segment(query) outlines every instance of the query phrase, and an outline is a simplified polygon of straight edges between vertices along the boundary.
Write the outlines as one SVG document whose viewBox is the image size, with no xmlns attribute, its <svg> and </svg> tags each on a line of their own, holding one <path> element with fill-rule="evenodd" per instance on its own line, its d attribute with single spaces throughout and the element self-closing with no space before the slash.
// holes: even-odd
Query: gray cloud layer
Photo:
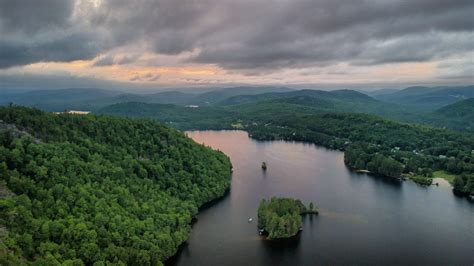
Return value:
<svg viewBox="0 0 474 266">
<path fill-rule="evenodd" d="M 39 1 L 23 0 L 6 0 L 0 3 L 0 69 L 42 61 L 67 61 L 93 58 L 114 48 L 139 44 L 141 49 L 159 54 L 174 55 L 184 52 L 196 52 L 196 56 L 186 59 L 192 63 L 217 64 L 225 69 L 248 70 L 269 70 L 281 68 L 333 64 L 341 61 L 364 65 L 431 60 L 474 50 L 473 34 L 474 26 L 474 0 L 416 0 L 350 0 L 346 1 L 326 0 L 179 0 L 144 0 L 138 1 L 104 0 L 97 9 L 85 1 L 43 0 Z M 131 63 L 134 57 L 120 58 L 101 57 L 95 65 Z"/>
</svg>

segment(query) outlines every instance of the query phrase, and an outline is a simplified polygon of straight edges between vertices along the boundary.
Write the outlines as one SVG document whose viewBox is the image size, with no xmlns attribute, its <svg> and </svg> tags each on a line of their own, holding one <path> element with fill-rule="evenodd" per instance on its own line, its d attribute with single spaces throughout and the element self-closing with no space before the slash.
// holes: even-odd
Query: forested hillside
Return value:
<svg viewBox="0 0 474 266">
<path fill-rule="evenodd" d="M 430 122 L 440 127 L 454 128 L 455 129 L 474 132 L 474 98 L 469 98 L 444 107 L 437 110 L 428 116 L 431 120 Z"/>
<path fill-rule="evenodd" d="M 406 111 L 396 105 L 383 102 L 374 99 L 362 93 L 351 90 L 337 90 L 333 91 L 311 90 L 299 90 L 287 92 L 276 92 L 253 95 L 242 95 L 231 97 L 218 104 L 223 106 L 246 104 L 264 103 L 271 102 L 276 103 L 280 102 L 307 106 L 319 110 L 338 112 L 353 112 L 377 114 L 386 114 L 397 115 Z"/>
<path fill-rule="evenodd" d="M 280 105 L 286 108 L 312 110 L 312 112 L 337 112 L 360 113 L 378 115 L 388 119 L 404 122 L 423 124 L 462 131 L 473 132 L 471 117 L 474 112 L 474 107 L 469 99 L 460 101 L 436 111 L 421 111 L 412 106 L 406 106 L 379 101 L 359 92 L 348 90 L 327 91 L 309 90 L 298 90 L 287 92 L 275 92 L 252 95 L 240 95 L 231 97 L 211 105 L 200 106 L 200 108 L 189 109 L 179 105 L 175 106 L 148 105 L 138 99 L 134 102 L 121 103 L 104 107 L 96 112 L 132 116 L 152 116 L 159 113 L 159 120 L 176 123 L 174 126 L 178 128 L 187 128 L 191 122 L 185 117 L 189 115 L 196 117 L 193 128 L 198 124 L 205 128 L 219 128 L 214 124 L 216 116 L 221 118 L 220 112 L 228 113 L 241 107 L 244 112 L 251 109 L 273 107 Z"/>
<path fill-rule="evenodd" d="M 447 128 L 459 131 L 474 133 L 474 98 L 469 98 L 464 100 L 460 100 L 456 102 L 432 111 L 416 112 L 402 114 L 393 116 L 394 119 L 400 120 L 406 122 L 429 125 L 439 128 Z"/>
<path fill-rule="evenodd" d="M 247 103 L 251 103 L 269 100 L 282 99 L 296 97 L 308 97 L 317 98 L 329 101 L 343 101 L 352 100 L 352 102 L 376 102 L 376 100 L 362 93 L 356 91 L 348 90 L 325 91 L 319 90 L 311 90 L 308 89 L 304 90 L 298 90 L 286 92 L 275 92 L 265 93 L 254 95 L 239 95 L 226 99 L 218 104 L 225 105 L 231 105 Z"/>
<path fill-rule="evenodd" d="M 2 180 L 2 190 L 0 202 L 1 228 L 0 265 L 17 265 L 33 261 L 38 265 L 93 265 L 117 264 L 148 265 L 159 264 L 175 253 L 179 245 L 187 239 L 192 218 L 202 204 L 223 195 L 230 185 L 230 161 L 226 155 L 197 144 L 180 132 L 149 120 L 134 120 L 101 116 L 56 115 L 22 107 L 0 108 L 0 176 Z"/>
</svg>

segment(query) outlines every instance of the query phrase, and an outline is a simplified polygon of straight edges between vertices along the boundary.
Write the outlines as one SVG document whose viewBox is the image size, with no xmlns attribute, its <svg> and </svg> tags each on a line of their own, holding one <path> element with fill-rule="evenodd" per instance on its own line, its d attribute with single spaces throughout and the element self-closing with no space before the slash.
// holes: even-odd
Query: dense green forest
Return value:
<svg viewBox="0 0 474 266">
<path fill-rule="evenodd" d="M 103 113 L 135 117 L 148 117 L 162 121 L 180 129 L 229 129 L 236 128 L 246 130 L 252 138 L 260 140 L 272 140 L 279 139 L 310 142 L 333 149 L 345 150 L 345 163 L 355 170 L 369 170 L 371 173 L 399 179 L 404 175 L 421 184 L 431 184 L 432 172 L 442 169 L 453 175 L 465 175 L 468 184 L 474 183 L 474 134 L 462 133 L 449 130 L 437 129 L 426 126 L 396 122 L 367 114 L 355 113 L 333 112 L 300 104 L 302 97 L 296 105 L 290 98 L 227 106 L 190 108 L 168 105 L 129 103 L 113 105 L 102 110 Z M 463 190 L 474 194 L 474 189 Z"/>
<path fill-rule="evenodd" d="M 318 213 L 313 204 L 311 202 L 308 208 L 299 200 L 288 198 L 281 198 L 273 197 L 269 200 L 262 199 L 258 208 L 258 227 L 268 233 L 268 237 L 271 239 L 292 237 L 297 234 L 302 225 L 302 220 L 301 215 L 307 213 L 316 214 Z"/>
<path fill-rule="evenodd" d="M 223 195 L 230 185 L 231 166 L 228 157 L 222 153 L 195 143 L 181 132 L 149 120 L 134 120 L 102 116 L 57 115 L 33 109 L 18 107 L 0 108 L 0 173 L 1 181 L 0 218 L 1 226 L 0 265 L 17 265 L 32 262 L 38 265 L 103 265 L 108 264 L 153 265 L 159 264 L 175 253 L 179 245 L 188 238 L 191 220 L 201 205 Z"/>
</svg>

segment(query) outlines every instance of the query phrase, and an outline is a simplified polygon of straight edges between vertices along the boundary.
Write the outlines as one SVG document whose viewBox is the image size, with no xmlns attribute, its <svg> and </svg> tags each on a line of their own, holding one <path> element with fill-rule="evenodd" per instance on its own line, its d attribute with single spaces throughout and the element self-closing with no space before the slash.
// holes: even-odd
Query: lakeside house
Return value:
<svg viewBox="0 0 474 266">
<path fill-rule="evenodd" d="M 67 113 L 71 114 L 82 115 L 86 115 L 90 113 L 90 111 L 84 111 L 71 110 L 67 112 Z"/>
<path fill-rule="evenodd" d="M 84 111 L 72 110 L 68 110 L 70 111 L 60 112 L 53 112 L 56 114 L 61 114 L 65 113 L 77 115 L 86 115 L 90 113 L 90 111 Z"/>
</svg>

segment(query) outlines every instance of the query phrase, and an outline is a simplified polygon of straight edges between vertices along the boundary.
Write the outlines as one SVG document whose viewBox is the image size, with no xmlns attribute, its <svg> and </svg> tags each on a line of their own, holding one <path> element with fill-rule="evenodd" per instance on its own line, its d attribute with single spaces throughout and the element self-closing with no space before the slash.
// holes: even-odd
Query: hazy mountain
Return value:
<svg viewBox="0 0 474 266">
<path fill-rule="evenodd" d="M 97 110 L 105 106 L 117 103 L 128 102 L 159 103 L 165 104 L 188 105 L 210 105 L 214 103 L 233 96 L 241 94 L 255 94 L 273 91 L 288 91 L 292 90 L 288 88 L 272 87 L 237 87 L 235 88 L 218 89 L 201 93 L 189 93 L 178 91 L 168 91 L 155 93 L 143 94 L 125 93 L 118 91 L 107 90 L 92 88 L 78 88 L 51 90 L 39 90 L 22 93 L 5 93 L 0 100 L 0 105 L 5 105 L 9 103 L 33 107 L 48 111 L 59 111 L 75 109 L 92 111 Z"/>
<path fill-rule="evenodd" d="M 234 87 L 232 88 L 227 88 L 215 90 L 209 92 L 203 93 L 194 98 L 191 103 L 199 105 L 210 105 L 218 103 L 228 98 L 240 95 L 254 95 L 267 93 L 280 92 L 288 92 L 293 90 L 285 87 Z"/>
<path fill-rule="evenodd" d="M 150 94 L 141 95 L 135 94 L 122 94 L 113 98 L 116 103 L 123 102 L 137 102 L 152 103 L 175 104 L 180 105 L 184 105 L 191 101 L 196 97 L 196 94 L 180 92 L 176 91 L 165 91 L 167 92 L 162 92 Z"/>
<path fill-rule="evenodd" d="M 285 92 L 273 92 L 254 95 L 240 95 L 228 98 L 218 104 L 225 105 L 232 105 L 255 102 L 267 100 L 281 99 L 285 98 L 298 97 L 302 97 L 302 96 L 322 99 L 339 100 L 365 101 L 372 102 L 376 102 L 376 100 L 362 93 L 356 91 L 350 90 L 342 90 L 330 91 L 314 90 L 304 89 L 306 90 L 301 90 Z"/>
<path fill-rule="evenodd" d="M 4 104 L 13 103 L 19 105 L 34 107 L 49 111 L 61 111 L 67 109 L 76 109 L 87 110 L 94 109 L 96 103 L 104 101 L 106 105 L 113 102 L 106 101 L 120 94 L 120 92 L 116 91 L 91 88 L 69 88 L 71 89 L 47 90 L 40 90 L 27 92 L 10 96 L 0 102 L 0 104 Z"/>
<path fill-rule="evenodd" d="M 432 113 L 427 116 L 428 122 L 436 126 L 441 127 L 451 128 L 459 130 L 468 131 L 474 131 L 474 98 L 469 98 L 441 108 Z"/>
<path fill-rule="evenodd" d="M 328 111 L 345 112 L 357 112 L 383 115 L 390 114 L 397 114 L 405 112 L 402 108 L 395 104 L 388 104 L 375 99 L 362 93 L 352 90 L 321 91 L 321 90 L 307 90 L 302 90 L 278 93 L 267 93 L 255 95 L 241 95 L 229 98 L 219 103 L 220 105 L 229 106 L 233 105 L 254 103 L 261 102 L 275 102 L 302 105 L 316 109 L 323 109 Z"/>
<path fill-rule="evenodd" d="M 461 100 L 474 97 L 474 86 L 461 86 L 457 87 L 411 87 L 389 94 L 375 95 L 374 98 L 391 103 L 396 103 L 402 105 L 411 106 L 420 110 L 434 110 Z"/>
<path fill-rule="evenodd" d="M 187 108 L 173 105 L 151 104 L 146 104 L 135 102 L 115 104 L 98 110 L 99 113 L 138 117 L 145 116 L 155 118 L 162 121 L 172 121 L 175 123 L 179 123 L 183 122 L 190 116 L 200 120 L 215 117 L 217 114 L 220 118 L 222 113 L 232 114 L 239 113 L 261 113 L 271 111 L 272 113 L 279 112 L 287 113 L 296 112 L 345 112 L 372 113 L 373 114 L 394 113 L 399 110 L 397 105 L 384 103 L 374 99 L 364 94 L 350 90 L 329 91 L 309 90 L 300 90 L 298 91 L 278 92 L 266 93 L 254 95 L 240 95 L 229 98 L 219 102 L 215 105 L 209 106 L 202 106 L 198 108 Z"/>
<path fill-rule="evenodd" d="M 381 89 L 377 90 L 370 91 L 360 90 L 356 90 L 365 94 L 374 97 L 372 96 L 380 95 L 391 94 L 400 91 L 400 89 Z"/>
<path fill-rule="evenodd" d="M 78 88 L 73 88 L 69 89 L 45 90 L 30 91 L 25 93 L 9 94 L 0 101 L 0 104 L 4 105 L 11 102 L 18 105 L 30 106 L 49 111 L 62 111 L 66 109 L 95 110 L 108 105 L 124 102 L 168 103 L 182 105 L 186 104 L 197 95 L 196 94 L 174 91 L 170 91 L 146 94 L 141 94 L 125 93 L 118 91 L 107 90 L 90 88 L 86 89 Z"/>
<path fill-rule="evenodd" d="M 434 112 L 436 115 L 449 117 L 464 118 L 468 118 L 472 117 L 472 121 L 474 122 L 474 98 L 468 98 L 470 99 L 463 100 L 447 106 L 441 108 Z"/>
</svg>

